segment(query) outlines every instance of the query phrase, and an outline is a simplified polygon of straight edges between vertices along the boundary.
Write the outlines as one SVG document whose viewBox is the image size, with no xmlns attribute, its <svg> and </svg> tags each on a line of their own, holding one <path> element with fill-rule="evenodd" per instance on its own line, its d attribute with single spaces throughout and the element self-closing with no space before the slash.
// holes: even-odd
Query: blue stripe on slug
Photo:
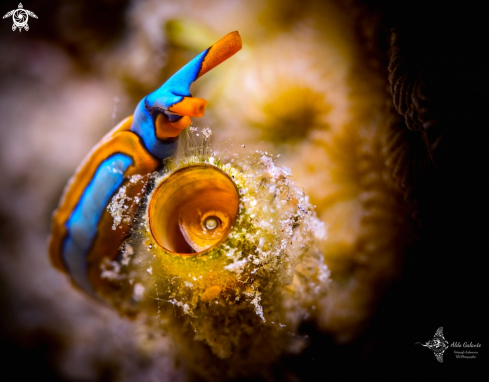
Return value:
<svg viewBox="0 0 489 382">
<path fill-rule="evenodd" d="M 132 160 L 129 156 L 122 154 L 116 154 L 103 161 L 97 169 L 94 175 L 65 225 L 67 230 L 67 235 L 63 243 L 63 258 L 68 270 L 76 284 L 88 292 L 93 294 L 93 290 L 87 277 L 87 269 L 86 258 L 97 232 L 97 227 L 100 219 L 108 204 L 111 197 L 121 185 L 124 179 L 124 173 L 128 167 L 132 164 Z"/>
<path fill-rule="evenodd" d="M 198 55 L 183 67 L 162 85 L 162 86 L 139 102 L 134 113 L 133 123 L 130 130 L 137 134 L 142 139 L 147 150 L 155 157 L 162 160 L 173 155 L 177 148 L 177 142 L 162 142 L 156 136 L 155 127 L 151 116 L 146 106 L 150 108 L 154 107 L 167 111 L 169 107 L 181 101 L 184 96 L 191 96 L 190 91 L 191 84 L 197 79 L 202 66 L 202 63 L 209 51 L 210 47 Z M 181 118 L 181 116 L 177 116 L 169 115 L 169 119 L 173 122 Z"/>
<path fill-rule="evenodd" d="M 202 52 L 189 62 L 171 77 L 158 89 L 146 97 L 147 104 L 152 107 L 157 107 L 164 110 L 181 101 L 184 96 L 191 96 L 190 91 L 190 87 L 195 80 L 197 79 L 202 66 L 202 63 L 209 51 L 210 48 Z"/>
<path fill-rule="evenodd" d="M 172 157 L 178 148 L 178 141 L 166 142 L 159 140 L 156 136 L 155 126 L 149 112 L 145 106 L 145 98 L 139 102 L 136 108 L 133 119 L 133 122 L 130 130 L 140 137 L 143 142 L 144 146 L 149 153 L 156 158 L 162 160 L 169 157 Z"/>
</svg>

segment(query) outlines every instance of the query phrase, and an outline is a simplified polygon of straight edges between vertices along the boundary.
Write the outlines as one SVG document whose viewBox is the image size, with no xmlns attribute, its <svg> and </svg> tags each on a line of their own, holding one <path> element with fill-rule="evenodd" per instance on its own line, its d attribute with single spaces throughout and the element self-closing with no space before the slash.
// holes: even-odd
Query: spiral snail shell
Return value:
<svg viewBox="0 0 489 382">
<path fill-rule="evenodd" d="M 284 347 L 300 321 L 315 310 L 314 306 L 327 290 L 329 279 L 329 271 L 317 246 L 325 236 L 324 226 L 317 218 L 307 197 L 290 179 L 290 170 L 275 165 L 272 155 L 257 151 L 246 155 L 222 152 L 217 153 L 204 142 L 204 155 L 201 147 L 168 164 L 164 170 L 154 174 L 144 198 L 139 201 L 138 214 L 132 225 L 133 230 L 117 262 L 107 262 L 104 273 L 107 280 L 117 285 L 117 290 L 105 297 L 124 314 L 148 312 L 157 319 L 157 325 L 177 336 L 190 337 L 182 334 L 186 326 L 191 326 L 195 334 L 220 358 L 233 357 L 235 350 L 250 347 L 248 336 L 256 329 L 261 333 L 253 347 L 257 346 L 270 351 L 270 357 Z M 113 215 L 123 214 L 134 200 L 115 198 L 111 201 Z M 188 348 L 194 349 L 196 344 L 189 344 Z"/>
<path fill-rule="evenodd" d="M 170 251 L 189 256 L 197 254 L 217 244 L 227 237 L 236 220 L 239 203 L 239 197 L 234 184 L 227 174 L 210 165 L 197 165 L 179 170 L 163 180 L 153 192 L 153 196 L 148 206 L 148 217 L 151 233 L 157 243 L 162 247 Z"/>
</svg>

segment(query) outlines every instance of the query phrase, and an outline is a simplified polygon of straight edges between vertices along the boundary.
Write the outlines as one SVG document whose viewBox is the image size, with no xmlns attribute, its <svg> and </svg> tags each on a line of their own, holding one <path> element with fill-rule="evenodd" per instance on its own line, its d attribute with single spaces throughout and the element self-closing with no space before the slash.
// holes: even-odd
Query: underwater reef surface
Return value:
<svg viewBox="0 0 489 382">
<path fill-rule="evenodd" d="M 239 30 L 245 42 L 241 53 L 195 84 L 192 93 L 210 101 L 205 118 L 193 120 L 193 126 L 212 128 L 214 139 L 224 142 L 232 136 L 234 147 L 280 154 L 277 164 L 290 167 L 295 185 L 304 189 L 329 234 L 321 249 L 331 277 L 328 294 L 319 301 L 314 319 L 304 321 L 296 330 L 303 346 L 285 353 L 260 374 L 244 375 L 250 379 L 311 381 L 315 375 L 341 376 L 407 372 L 428 375 L 440 373 L 433 355 L 413 345 L 428 338 L 442 325 L 446 339 L 487 343 L 483 309 L 484 269 L 482 259 L 487 252 L 487 161 L 483 135 L 487 121 L 487 70 L 482 58 L 487 40 L 482 10 L 470 4 L 452 5 L 420 2 L 348 1 L 308 1 L 299 4 L 289 1 L 228 1 L 162 3 L 157 1 L 122 2 L 32 1 L 23 4 L 40 18 L 29 19 L 30 31 L 11 32 L 10 19 L 3 20 L 0 42 L 1 178 L 1 213 L 0 298 L 4 306 L 0 318 L 0 338 L 9 380 L 23 380 L 42 375 L 51 380 L 124 381 L 198 380 L 207 376 L 190 357 L 181 357 L 172 339 L 149 333 L 143 320 L 129 320 L 73 289 L 68 280 L 49 264 L 46 241 L 50 231 L 50 218 L 66 182 L 82 158 L 109 129 L 132 112 L 137 101 L 160 84 L 197 53 L 228 31 Z M 466 375 L 482 371 L 483 349 Z M 449 372 L 459 367 L 446 351 L 444 364 Z M 215 380 L 227 378 L 224 365 Z"/>
</svg>

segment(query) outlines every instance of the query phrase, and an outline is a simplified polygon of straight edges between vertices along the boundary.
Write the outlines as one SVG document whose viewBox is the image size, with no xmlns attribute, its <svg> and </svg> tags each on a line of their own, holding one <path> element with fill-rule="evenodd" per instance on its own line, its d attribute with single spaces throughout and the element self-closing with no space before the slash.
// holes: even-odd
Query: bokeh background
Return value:
<svg viewBox="0 0 489 382">
<path fill-rule="evenodd" d="M 243 50 L 195 83 L 192 93 L 210 101 L 204 119 L 194 119 L 193 126 L 212 128 L 214 140 L 237 150 L 259 149 L 281 154 L 279 163 L 291 168 L 296 184 L 304 188 L 328 228 L 328 239 L 323 249 L 333 282 L 328 296 L 318 303 L 318 315 L 305 322 L 298 333 L 308 339 L 308 347 L 298 354 L 286 354 L 265 373 L 268 379 L 302 381 L 378 373 L 440 375 L 439 365 L 429 350 L 413 343 L 431 339 L 438 327 L 443 326 L 447 341 L 482 343 L 478 359 L 461 361 L 446 351 L 443 373 L 467 367 L 468 373 L 480 373 L 487 358 L 487 333 L 484 314 L 486 280 L 483 259 L 487 254 L 487 150 L 484 135 L 487 125 L 487 80 L 482 56 L 487 40 L 482 11 L 472 6 L 414 2 L 307 0 L 123 1 L 40 0 L 23 2 L 23 7 L 35 13 L 39 19 L 29 18 L 29 31 L 11 31 L 12 19 L 3 19 L 0 28 L 0 303 L 0 343 L 3 380 L 118 381 L 166 381 L 203 379 L 174 350 L 170 338 L 149 332 L 137 320 L 130 321 L 72 288 L 67 278 L 51 267 L 47 253 L 50 219 L 67 181 L 90 148 L 117 122 L 131 114 L 137 102 L 203 49 L 231 31 L 238 30 L 243 38 Z M 3 14 L 18 7 L 15 2 L 3 2 Z M 243 376 L 253 380 L 264 376 Z"/>
</svg>

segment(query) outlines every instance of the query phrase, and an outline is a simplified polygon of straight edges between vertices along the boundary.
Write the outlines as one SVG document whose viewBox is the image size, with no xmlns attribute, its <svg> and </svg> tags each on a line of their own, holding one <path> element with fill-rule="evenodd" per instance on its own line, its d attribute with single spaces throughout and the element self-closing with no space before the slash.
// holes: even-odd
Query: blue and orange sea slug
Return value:
<svg viewBox="0 0 489 382">
<path fill-rule="evenodd" d="M 117 255 L 120 246 L 129 234 L 129 225 L 125 225 L 114 231 L 112 217 L 106 209 L 112 197 L 122 187 L 127 186 L 127 195 L 132 198 L 140 194 L 145 182 L 130 183 L 130 178 L 134 176 L 145 176 L 162 168 L 164 159 L 173 156 L 177 148 L 179 134 L 190 124 L 190 117 L 202 117 L 207 101 L 190 95 L 190 85 L 201 76 L 233 55 L 242 48 L 239 32 L 232 32 L 201 53 L 177 72 L 158 89 L 141 100 L 137 106 L 133 116 L 128 117 L 107 134 L 88 154 L 66 186 L 59 207 L 54 213 L 52 234 L 50 242 L 50 254 L 53 264 L 59 269 L 68 273 L 76 285 L 91 294 L 105 283 L 100 276 L 100 266 L 103 258 L 114 259 Z"/>
</svg>

